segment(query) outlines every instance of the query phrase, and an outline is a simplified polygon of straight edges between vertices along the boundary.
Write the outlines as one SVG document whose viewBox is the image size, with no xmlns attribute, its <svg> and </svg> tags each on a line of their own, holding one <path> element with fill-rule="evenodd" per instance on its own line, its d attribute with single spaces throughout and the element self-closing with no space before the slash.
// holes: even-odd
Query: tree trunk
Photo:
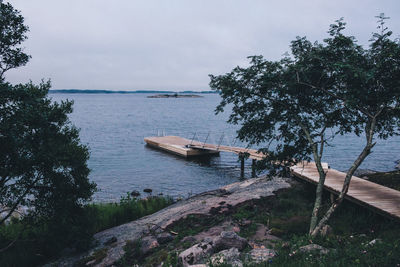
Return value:
<svg viewBox="0 0 400 267">
<path fill-rule="evenodd" d="M 313 231 L 317 224 L 318 220 L 318 216 L 320 207 L 321 207 L 322 199 L 323 188 L 326 176 L 326 174 L 322 166 L 321 159 L 324 143 L 324 139 L 323 135 L 324 133 L 324 129 L 321 133 L 321 142 L 320 153 L 318 153 L 318 148 L 317 144 L 313 141 L 309 132 L 305 127 L 302 127 L 312 148 L 314 160 L 319 174 L 319 179 L 316 191 L 316 196 L 314 205 L 311 217 L 309 232 L 310 233 Z"/>
<path fill-rule="evenodd" d="M 322 201 L 323 188 L 326 176 L 326 174 L 323 169 L 321 163 L 320 158 L 317 163 L 317 161 L 314 162 L 316 163 L 319 174 L 319 179 L 316 191 L 316 195 L 313 209 L 310 224 L 309 233 L 313 233 L 312 232 L 315 228 L 317 224 L 318 218 L 319 209 L 320 209 Z"/>
<path fill-rule="evenodd" d="M 366 129 L 366 135 L 367 143 L 364 148 L 351 167 L 348 171 L 345 178 L 342 189 L 337 199 L 331 205 L 328 210 L 319 222 L 317 226 L 313 229 L 311 233 L 310 233 L 313 237 L 317 235 L 330 218 L 335 211 L 342 202 L 344 198 L 348 191 L 352 176 L 357 169 L 365 159 L 369 155 L 372 148 L 374 147 L 375 143 L 372 143 L 373 139 L 376 117 L 372 117 L 374 118 L 367 124 Z"/>
</svg>

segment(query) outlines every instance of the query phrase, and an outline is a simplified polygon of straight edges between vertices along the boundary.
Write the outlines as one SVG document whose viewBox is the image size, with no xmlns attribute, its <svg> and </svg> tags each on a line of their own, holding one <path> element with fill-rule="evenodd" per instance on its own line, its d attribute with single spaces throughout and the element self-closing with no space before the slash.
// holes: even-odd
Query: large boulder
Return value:
<svg viewBox="0 0 400 267">
<path fill-rule="evenodd" d="M 254 248 L 248 253 L 248 257 L 247 257 L 250 262 L 260 263 L 268 261 L 276 255 L 276 251 L 272 249 L 264 248 Z"/>
<path fill-rule="evenodd" d="M 140 245 L 141 254 L 144 255 L 148 254 L 153 250 L 158 247 L 159 247 L 159 244 L 157 240 L 154 236 L 145 236 L 141 241 L 141 247 Z"/>
<path fill-rule="evenodd" d="M 169 242 L 173 240 L 174 238 L 170 233 L 165 232 L 158 234 L 156 237 L 159 244 L 164 244 Z"/>
<path fill-rule="evenodd" d="M 190 266 L 196 264 L 200 264 L 205 262 L 207 258 L 209 258 L 212 253 L 214 252 L 214 249 L 211 242 L 202 242 L 200 243 L 195 245 L 187 249 L 179 254 L 178 258 L 178 262 L 180 266 L 184 266 L 185 267 Z"/>
<path fill-rule="evenodd" d="M 218 266 L 224 264 L 224 265 L 229 264 L 230 266 L 237 267 L 242 267 L 243 265 L 241 261 L 239 260 L 240 254 L 239 250 L 236 248 L 232 248 L 228 250 L 226 250 L 220 251 L 220 252 L 213 255 L 210 260 L 213 266 Z"/>
<path fill-rule="evenodd" d="M 235 248 L 236 248 L 241 251 L 245 248 L 248 244 L 247 240 L 237 235 L 235 232 L 231 231 L 223 231 L 219 236 L 215 238 L 213 242 L 215 250 L 218 251 L 226 249 Z"/>
</svg>

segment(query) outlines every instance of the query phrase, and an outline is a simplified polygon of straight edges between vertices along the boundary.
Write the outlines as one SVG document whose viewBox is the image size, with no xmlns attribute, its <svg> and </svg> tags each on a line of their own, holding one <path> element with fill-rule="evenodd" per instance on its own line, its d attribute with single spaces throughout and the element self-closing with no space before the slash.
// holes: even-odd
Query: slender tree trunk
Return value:
<svg viewBox="0 0 400 267">
<path fill-rule="evenodd" d="M 326 174 L 322 166 L 321 159 L 323 148 L 324 140 L 323 136 L 324 132 L 324 129 L 321 133 L 321 142 L 320 153 L 318 153 L 318 148 L 317 144 L 313 141 L 309 132 L 305 127 L 302 127 L 312 148 L 314 160 L 319 174 L 319 179 L 316 191 L 316 196 L 314 205 L 313 210 L 311 216 L 309 232 L 310 233 L 313 231 L 317 224 L 318 220 L 318 216 L 320 207 L 321 207 L 322 199 L 323 188 L 326 176 Z"/>
<path fill-rule="evenodd" d="M 311 233 L 315 228 L 317 224 L 319 211 L 321 206 L 322 200 L 323 188 L 326 176 L 326 174 L 323 169 L 322 166 L 320 159 L 318 157 L 318 162 L 316 159 L 315 161 L 318 171 L 319 175 L 319 179 L 318 184 L 316 190 L 316 195 L 313 209 L 310 224 L 309 233 Z"/>
<path fill-rule="evenodd" d="M 348 191 L 350 185 L 351 179 L 354 173 L 361 164 L 370 153 L 371 149 L 374 147 L 375 143 L 372 143 L 373 139 L 376 117 L 374 117 L 371 122 L 367 125 L 366 130 L 367 143 L 364 148 L 351 167 L 348 171 L 345 178 L 342 189 L 337 199 L 332 203 L 330 207 L 314 229 L 310 232 L 311 236 L 316 236 L 327 222 L 338 207 L 342 202 L 344 198 Z"/>
</svg>

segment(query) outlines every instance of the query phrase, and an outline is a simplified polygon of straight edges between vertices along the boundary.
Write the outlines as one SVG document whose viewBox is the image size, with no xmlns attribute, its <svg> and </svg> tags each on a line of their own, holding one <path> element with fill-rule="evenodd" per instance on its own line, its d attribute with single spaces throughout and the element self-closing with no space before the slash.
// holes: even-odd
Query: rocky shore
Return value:
<svg viewBox="0 0 400 267">
<path fill-rule="evenodd" d="M 275 191 L 290 187 L 287 179 L 277 178 L 270 180 L 263 178 L 256 178 L 228 185 L 216 190 L 206 192 L 178 202 L 156 213 L 132 222 L 125 224 L 97 233 L 94 237 L 95 241 L 92 249 L 82 254 L 65 257 L 47 266 L 70 266 L 76 264 L 84 266 L 110 266 L 118 262 L 124 257 L 128 247 L 139 242 L 140 255 L 148 255 L 161 244 L 172 241 L 178 233 L 168 230 L 174 223 L 191 215 L 202 216 L 209 216 L 215 214 L 224 215 L 237 206 L 253 200 L 273 196 Z M 196 243 L 192 247 L 181 252 L 179 258 L 181 265 L 187 266 L 201 262 L 215 254 L 222 255 L 238 255 L 239 251 L 250 245 L 249 241 L 239 237 L 236 233 L 240 226 L 227 221 L 193 237 L 189 237 L 182 242 Z M 257 249 L 249 253 L 256 258 L 275 253 L 262 246 L 253 245 Z M 266 238 L 272 240 L 276 238 L 269 235 L 265 230 Z"/>
<path fill-rule="evenodd" d="M 339 262 L 344 266 L 355 264 L 370 265 L 397 263 L 399 253 L 394 247 L 399 243 L 400 225 L 367 209 L 361 209 L 358 205 L 347 202 L 337 214 L 323 230 L 320 237 L 312 241 L 307 234 L 312 206 L 314 201 L 315 187 L 307 183 L 302 183 L 291 178 L 276 178 L 271 179 L 262 178 L 250 179 L 225 186 L 217 190 L 202 193 L 176 203 L 146 217 L 97 233 L 94 237 L 94 243 L 90 250 L 80 254 L 70 254 L 46 266 L 195 266 L 199 267 L 216 266 L 265 266 L 265 264 L 276 266 L 312 266 L 327 265 Z M 379 173 L 368 170 L 360 170 L 359 175 L 369 180 L 377 180 L 388 186 L 399 187 L 400 171 Z M 390 251 L 391 257 L 382 256 L 382 251 Z M 327 206 L 330 200 L 327 196 L 324 201 Z"/>
</svg>

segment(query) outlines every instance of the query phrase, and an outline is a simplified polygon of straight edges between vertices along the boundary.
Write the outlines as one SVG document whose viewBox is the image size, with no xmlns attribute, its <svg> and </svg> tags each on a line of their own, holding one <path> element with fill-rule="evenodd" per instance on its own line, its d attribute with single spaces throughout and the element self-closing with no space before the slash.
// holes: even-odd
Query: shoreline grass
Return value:
<svg viewBox="0 0 400 267">
<path fill-rule="evenodd" d="M 71 218 L 72 224 L 68 226 L 72 229 L 77 225 L 84 226 L 85 232 L 70 232 L 75 243 L 63 243 L 64 241 L 61 234 L 63 230 L 56 224 L 45 221 L 33 222 L 27 218 L 21 220 L 13 219 L 10 224 L 0 226 L 0 249 L 5 247 L 10 243 L 14 242 L 12 246 L 3 252 L 0 252 L 0 266 L 34 266 L 42 264 L 61 255 L 62 251 L 66 249 L 73 251 L 78 251 L 86 249 L 90 244 L 94 234 L 103 230 L 114 227 L 156 212 L 170 205 L 174 202 L 172 198 L 161 196 L 151 196 L 144 199 L 135 199 L 128 194 L 124 197 L 121 197 L 120 203 L 95 203 L 89 204 L 79 211 L 76 218 Z"/>
</svg>

